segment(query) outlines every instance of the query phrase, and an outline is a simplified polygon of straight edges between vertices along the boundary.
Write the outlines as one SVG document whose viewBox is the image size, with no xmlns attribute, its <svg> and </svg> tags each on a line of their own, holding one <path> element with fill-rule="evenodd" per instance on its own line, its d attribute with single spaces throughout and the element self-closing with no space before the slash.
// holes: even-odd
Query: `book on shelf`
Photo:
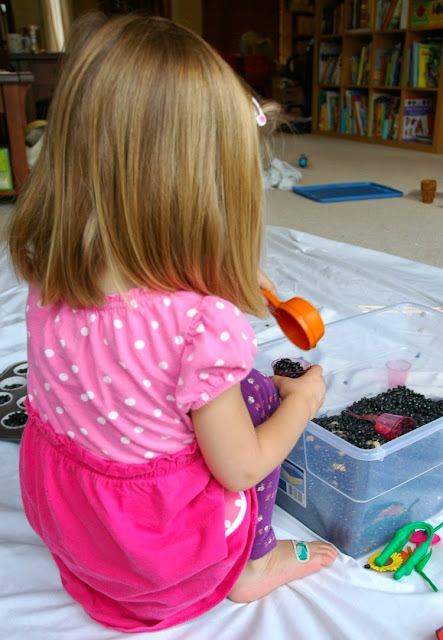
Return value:
<svg viewBox="0 0 443 640">
<path fill-rule="evenodd" d="M 320 30 L 322 34 L 332 34 L 341 33 L 343 30 L 344 8 L 344 0 L 343 0 L 335 5 L 323 7 L 321 17 L 321 26 Z"/>
<path fill-rule="evenodd" d="M 409 86 L 423 88 L 433 88 L 438 87 L 439 81 L 441 55 L 443 43 L 443 37 L 425 37 L 412 43 L 408 60 L 408 82 Z"/>
<path fill-rule="evenodd" d="M 321 42 L 319 50 L 319 68 L 318 77 L 321 84 L 333 83 L 332 77 L 336 78 L 336 70 L 339 63 L 341 64 L 341 47 L 339 43 Z"/>
<path fill-rule="evenodd" d="M 362 46 L 360 53 L 361 54 L 352 56 L 349 60 L 350 80 L 352 84 L 359 85 L 364 85 L 368 84 L 369 76 L 369 58 L 371 45 L 367 44 Z"/>
<path fill-rule="evenodd" d="M 338 121 L 340 98 L 339 91 L 329 90 L 324 90 L 322 89 L 319 94 L 319 106 L 318 127 L 320 131 L 337 131 L 338 127 Z"/>
<path fill-rule="evenodd" d="M 367 131 L 367 94 L 360 91 L 350 90 L 346 90 L 342 107 L 340 129 L 341 133 L 349 135 L 356 135 L 365 136 Z"/>
<path fill-rule="evenodd" d="M 409 12 L 409 6 L 410 0 L 377 0 L 375 7 L 375 21 L 374 26 L 375 30 L 390 30 L 402 28 L 403 29 L 407 27 L 407 23 Z"/>
<path fill-rule="evenodd" d="M 368 117 L 368 136 L 375 137 L 387 140 L 389 139 L 394 140 L 398 138 L 398 130 L 400 99 L 399 95 L 379 94 L 374 94 L 371 100 Z"/>
<path fill-rule="evenodd" d="M 414 97 L 404 99 L 404 112 L 402 138 L 405 141 L 413 141 L 432 142 L 435 113 L 435 108 L 434 101 L 432 98 Z"/>
<path fill-rule="evenodd" d="M 7 147 L 2 147 L 0 150 L 0 190 L 8 190 L 13 189 L 13 181 L 12 177 L 9 150 Z"/>
<path fill-rule="evenodd" d="M 431 28 L 443 26 L 443 17 L 442 4 L 440 0 L 422 0 L 424 1 L 413 0 L 412 3 L 410 25 L 412 28 L 419 27 L 427 27 Z"/>
<path fill-rule="evenodd" d="M 393 49 L 377 49 L 375 53 L 374 72 L 373 82 L 375 86 L 398 86 L 400 83 L 400 76 L 402 57 L 402 43 L 398 42 Z"/>
</svg>

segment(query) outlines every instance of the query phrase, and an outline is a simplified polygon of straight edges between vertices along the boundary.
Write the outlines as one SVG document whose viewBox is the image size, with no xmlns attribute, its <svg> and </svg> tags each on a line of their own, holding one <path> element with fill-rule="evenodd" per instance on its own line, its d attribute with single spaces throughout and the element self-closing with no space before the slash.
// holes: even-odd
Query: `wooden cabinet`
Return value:
<svg viewBox="0 0 443 640">
<path fill-rule="evenodd" d="M 443 106 L 442 77 L 443 16 L 435 9 L 438 2 L 409 0 L 317 0 L 315 20 L 315 41 L 313 91 L 313 132 L 321 134 L 438 153 L 443 153 Z"/>
</svg>

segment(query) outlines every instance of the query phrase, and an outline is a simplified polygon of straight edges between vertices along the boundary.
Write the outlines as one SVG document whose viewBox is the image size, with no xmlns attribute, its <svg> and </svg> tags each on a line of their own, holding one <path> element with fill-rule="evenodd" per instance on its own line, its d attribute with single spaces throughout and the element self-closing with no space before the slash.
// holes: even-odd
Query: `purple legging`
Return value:
<svg viewBox="0 0 443 640">
<path fill-rule="evenodd" d="M 271 523 L 273 510 L 276 498 L 280 471 L 280 465 L 256 486 L 258 505 L 258 521 L 250 559 L 255 560 L 262 557 L 276 546 L 276 538 Z M 255 427 L 268 419 L 278 407 L 281 401 L 277 389 L 269 377 L 256 370 L 252 369 L 246 378 L 242 381 L 241 386 L 242 395 L 252 420 Z"/>
</svg>

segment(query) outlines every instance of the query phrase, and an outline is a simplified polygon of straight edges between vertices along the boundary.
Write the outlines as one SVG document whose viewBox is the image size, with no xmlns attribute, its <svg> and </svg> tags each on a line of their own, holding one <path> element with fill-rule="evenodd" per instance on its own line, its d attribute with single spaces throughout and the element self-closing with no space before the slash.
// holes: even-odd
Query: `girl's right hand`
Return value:
<svg viewBox="0 0 443 640">
<path fill-rule="evenodd" d="M 276 386 L 283 401 L 288 397 L 294 395 L 298 396 L 301 402 L 306 404 L 310 415 L 310 419 L 314 418 L 324 401 L 326 388 L 325 378 L 322 373 L 324 371 L 320 365 L 312 365 L 300 378 L 292 378 L 275 375 L 270 377 Z"/>
</svg>

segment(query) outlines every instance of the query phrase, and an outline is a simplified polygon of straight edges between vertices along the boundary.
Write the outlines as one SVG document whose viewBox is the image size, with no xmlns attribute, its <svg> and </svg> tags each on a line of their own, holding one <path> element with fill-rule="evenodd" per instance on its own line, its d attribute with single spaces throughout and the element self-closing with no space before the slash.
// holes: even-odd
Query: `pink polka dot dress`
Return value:
<svg viewBox="0 0 443 640">
<path fill-rule="evenodd" d="M 210 474 L 200 454 L 189 414 L 247 376 L 257 349 L 255 335 L 246 317 L 234 305 L 220 298 L 182 291 L 170 294 L 133 289 L 124 298 L 117 294 L 107 296 L 104 307 L 75 310 L 62 303 L 42 307 L 36 291 L 31 289 L 28 302 L 28 421 L 21 448 L 21 480 L 24 505 L 30 523 L 41 536 L 57 562 L 65 588 L 93 618 L 110 627 L 132 632 L 165 628 L 201 614 L 226 597 L 247 562 L 253 541 L 256 521 L 255 490 L 233 493 L 225 490 Z"/>
</svg>

